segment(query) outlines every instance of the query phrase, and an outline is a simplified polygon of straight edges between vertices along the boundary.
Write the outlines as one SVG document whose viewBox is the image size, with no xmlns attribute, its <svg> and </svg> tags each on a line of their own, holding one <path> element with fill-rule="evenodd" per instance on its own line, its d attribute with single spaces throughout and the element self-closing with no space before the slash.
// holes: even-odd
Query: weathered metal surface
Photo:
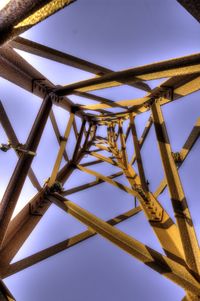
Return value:
<svg viewBox="0 0 200 301">
<path fill-rule="evenodd" d="M 42 105 L 30 134 L 24 147 L 27 152 L 19 152 L 14 148 L 19 156 L 19 160 L 6 190 L 0 206 L 0 274 L 2 278 L 19 271 L 70 247 L 94 235 L 99 234 L 185 289 L 186 295 L 183 300 L 190 301 L 200 300 L 200 287 L 199 248 L 191 215 L 188 208 L 178 173 L 178 169 L 182 164 L 200 135 L 200 123 L 198 119 L 180 153 L 172 153 L 170 144 L 162 115 L 161 106 L 181 98 L 200 89 L 200 54 L 179 58 L 121 71 L 114 72 L 106 68 L 31 41 L 16 36 L 74 1 L 70 0 L 22 0 L 11 0 L 0 12 L 0 76 L 10 81 L 31 93 L 45 99 Z M 90 228 L 75 236 L 13 264 L 9 264 L 13 258 L 50 206 L 52 201 Z M 141 206 L 131 210 L 107 222 L 107 223 L 59 195 L 56 190 L 63 195 L 69 195 L 100 184 L 106 182 L 137 198 Z M 95 78 L 64 86 L 55 86 L 45 77 L 14 51 L 13 47 L 95 74 Z M 49 181 L 41 188 L 31 168 L 33 157 L 29 154 L 35 152 L 49 115 L 60 147 Z M 156 130 L 157 140 L 160 150 L 165 176 L 154 194 L 149 189 L 145 176 L 145 171 L 140 151 L 150 130 L 153 120 Z M 143 210 L 166 255 L 164 256 L 144 245 L 112 226 L 134 215 Z M 105 97 L 101 97 L 86 92 L 109 87 L 114 87 L 127 84 L 149 92 L 143 98 L 135 99 L 114 101 Z M 39 191 L 11 222 L 11 216 L 27 175 L 29 176 L 33 184 Z M 61 187 L 77 168 L 97 178 L 92 182 L 63 191 Z M 67 128 L 62 138 L 54 114 L 51 109 L 53 105 L 57 105 L 70 112 L 70 118 L 65 121 Z M 174 207 L 176 223 L 161 205 L 157 198 L 168 185 Z M 0 104 L 0 120 L 8 137 L 15 147 L 19 142 L 1 103 Z M 152 114 L 147 123 L 140 139 L 138 139 L 134 120 L 135 116 L 152 109 Z M 115 166 L 122 170 L 117 173 L 107 176 L 85 167 L 103 162 Z M 190 1 L 178 0 L 198 21 L 199 17 L 199 2 L 194 0 Z M 74 94 L 100 103 L 92 105 L 81 105 L 74 103 L 63 95 Z M 76 141 L 72 158 L 69 158 L 65 148 L 70 134 L 73 129 Z M 164 77 L 169 77 L 165 82 L 152 90 L 144 81 Z M 15 300 L 1 281 L 0 286 L 0 297 L 4 300 Z M 126 143 L 131 132 L 133 137 L 133 150 L 130 162 L 126 147 Z M 125 175 L 131 187 L 124 185 L 113 179 L 121 175 Z M 102 126 L 107 127 L 107 137 L 102 137 L 97 134 L 97 128 Z M 98 159 L 82 164 L 85 153 Z M 75 116 L 82 119 L 81 128 L 78 132 Z M 133 165 L 136 159 L 139 173 L 135 172 Z M 60 169 L 62 157 L 68 162 Z M 127 120 L 129 124 L 125 132 L 123 123 Z M 108 156 L 100 154 L 102 150 L 108 152 Z M 115 113 L 115 108 L 121 108 L 121 112 Z M 94 113 L 87 113 L 91 109 Z M 90 149 L 95 145 L 97 149 Z"/>
<path fill-rule="evenodd" d="M 58 11 L 76 0 L 10 0 L 8 4 L 0 11 L 0 45 L 2 45 L 30 28 Z"/>
<path fill-rule="evenodd" d="M 30 154 L 23 153 L 20 157 L 14 171 L 0 204 L 0 245 L 2 244 L 8 225 L 14 210 L 24 183 L 30 167 L 33 160 L 33 156 L 28 155 Z M 36 151 L 42 134 L 50 112 L 52 104 L 51 96 L 48 95 L 44 100 L 39 111 L 32 128 L 26 143 L 26 148 L 34 152 Z"/>
</svg>

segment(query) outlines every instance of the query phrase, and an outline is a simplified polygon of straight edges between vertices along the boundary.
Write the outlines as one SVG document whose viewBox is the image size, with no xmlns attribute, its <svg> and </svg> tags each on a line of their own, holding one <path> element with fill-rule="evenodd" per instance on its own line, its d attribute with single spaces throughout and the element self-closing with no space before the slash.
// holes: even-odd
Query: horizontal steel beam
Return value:
<svg viewBox="0 0 200 301">
<path fill-rule="evenodd" d="M 19 86 L 29 92 L 41 98 L 44 98 L 46 94 L 54 90 L 55 86 L 43 75 L 39 72 L 15 51 L 11 47 L 5 46 L 0 49 L 0 76 Z M 67 98 L 59 98 L 54 95 L 53 102 L 56 106 L 57 105 L 70 112 L 74 108 L 74 103 Z M 78 111 L 74 113 L 82 118 L 83 118 L 83 113 Z"/>
<path fill-rule="evenodd" d="M 62 193 L 63 196 L 66 196 L 74 193 L 79 192 L 84 190 L 95 186 L 105 182 L 105 181 L 101 179 L 98 179 L 92 182 L 81 185 L 64 191 Z M 124 172 L 119 172 L 114 174 L 113 174 L 109 176 L 107 177 L 111 179 L 121 176 L 123 173 Z M 83 166 L 82 164 L 81 166 Z"/>
<path fill-rule="evenodd" d="M 100 76 L 112 72 L 112 70 L 76 57 L 60 51 L 54 49 L 40 44 L 20 37 L 18 37 L 10 43 L 11 46 L 17 49 L 19 49 L 38 56 L 58 62 L 63 64 L 83 70 L 97 75 Z M 137 80 L 139 81 L 134 84 L 133 83 L 133 87 L 141 89 L 145 91 L 149 91 L 151 90 L 149 86 L 141 81 L 142 80 Z"/>
<path fill-rule="evenodd" d="M 115 120 L 118 118 L 123 118 L 127 117 L 131 112 L 137 115 L 145 112 L 150 109 L 151 101 L 156 98 L 162 97 L 161 106 L 181 98 L 185 96 L 200 90 L 200 78 L 199 74 L 190 74 L 192 75 L 172 77 L 154 89 L 146 96 L 142 98 L 137 99 L 120 101 L 121 104 L 125 104 L 130 103 L 128 104 L 132 106 L 126 112 L 113 113 L 108 115 L 107 114 L 103 115 L 95 116 L 93 114 L 93 119 L 102 121 L 106 121 Z M 132 105 L 131 104 L 132 101 Z"/>
<path fill-rule="evenodd" d="M 79 90 L 84 92 L 101 89 L 108 88 L 120 85 L 120 82 L 126 81 L 128 83 L 137 81 L 139 79 L 145 80 L 149 80 L 163 78 L 168 77 L 185 75 L 193 73 L 200 73 L 200 53 L 192 55 L 183 57 L 164 61 L 130 69 L 125 70 L 116 72 L 112 72 L 108 74 L 98 77 L 92 79 L 86 80 L 55 89 L 56 95 L 62 96 L 72 94 L 74 90 Z"/>
</svg>

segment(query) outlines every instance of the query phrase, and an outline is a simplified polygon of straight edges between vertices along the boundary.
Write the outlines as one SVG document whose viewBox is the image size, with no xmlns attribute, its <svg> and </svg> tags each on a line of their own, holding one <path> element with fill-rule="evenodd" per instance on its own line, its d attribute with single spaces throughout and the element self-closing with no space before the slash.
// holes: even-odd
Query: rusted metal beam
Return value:
<svg viewBox="0 0 200 301">
<path fill-rule="evenodd" d="M 10 81 L 24 89 L 29 92 L 43 99 L 47 93 L 50 93 L 55 87 L 46 77 L 39 72 L 16 52 L 10 47 L 6 46 L 0 48 L 0 76 Z M 67 98 L 58 98 L 55 94 L 52 100 L 54 104 L 59 106 L 68 111 L 71 112 L 74 103 Z M 75 114 L 83 118 L 82 112 L 76 111 Z"/>
<path fill-rule="evenodd" d="M 16 0 L 10 0 L 6 6 L 0 11 L 0 45 L 4 44 L 18 35 L 29 29 L 33 26 L 37 24 L 66 6 L 74 2 L 76 0 Z"/>
<path fill-rule="evenodd" d="M 0 123 L 1 123 L 8 138 L 11 142 L 13 146 L 15 146 L 19 145 L 19 140 L 18 140 L 13 128 L 8 117 L 1 101 L 0 102 Z M 41 188 L 40 184 L 37 178 L 32 169 L 31 167 L 28 172 L 28 176 L 34 187 L 39 191 Z M 21 155 L 16 151 L 17 156 L 19 157 Z"/>
<path fill-rule="evenodd" d="M 76 57 L 60 51 L 54 49 L 40 44 L 23 38 L 21 37 L 17 37 L 16 39 L 10 42 L 10 45 L 15 48 L 21 50 L 40 56 L 44 58 L 50 59 L 57 62 L 73 67 L 89 72 L 95 74 L 99 76 L 112 72 L 112 70 Z M 149 86 L 145 83 L 141 82 L 143 81 L 138 80 L 138 82 L 134 83 L 132 86 L 136 88 L 141 89 L 145 91 L 149 91 L 151 90 Z"/>
<path fill-rule="evenodd" d="M 19 159 L 8 185 L 0 204 L 0 246 L 3 240 L 10 220 L 16 205 L 19 196 L 26 178 L 29 169 L 33 160 L 33 156 L 23 152 Z M 51 95 L 47 95 L 43 101 L 30 133 L 27 140 L 26 145 L 26 149 L 34 152 L 36 151 L 41 137 L 46 123 L 51 109 L 52 105 Z"/>
</svg>

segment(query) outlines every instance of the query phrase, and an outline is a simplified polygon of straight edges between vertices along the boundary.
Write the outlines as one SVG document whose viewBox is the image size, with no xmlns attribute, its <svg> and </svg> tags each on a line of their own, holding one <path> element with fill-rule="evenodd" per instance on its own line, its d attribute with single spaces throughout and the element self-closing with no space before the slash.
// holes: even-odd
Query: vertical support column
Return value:
<svg viewBox="0 0 200 301">
<path fill-rule="evenodd" d="M 5 285 L 1 279 L 0 282 L 0 300 L 3 301 L 15 301 L 14 297 L 12 295 L 8 289 Z"/>
<path fill-rule="evenodd" d="M 96 136 L 97 129 L 97 125 L 95 125 L 94 133 L 93 138 L 93 140 Z"/>
<path fill-rule="evenodd" d="M 122 160 L 124 165 L 127 170 L 128 166 L 128 160 L 126 150 L 126 144 L 124 135 L 122 125 L 123 125 L 123 121 L 121 120 L 119 120 L 119 131 L 121 146 Z"/>
<path fill-rule="evenodd" d="M 112 142 L 115 150 L 117 153 L 117 135 L 115 131 L 115 124 L 112 124 L 111 131 L 112 129 Z"/>
<path fill-rule="evenodd" d="M 111 129 L 110 123 L 107 127 L 107 139 L 109 144 L 111 141 L 110 137 L 111 139 L 110 135 Z"/>
<path fill-rule="evenodd" d="M 123 166 L 124 164 L 122 159 L 122 155 L 118 148 L 117 143 L 116 135 L 114 127 L 114 126 L 113 122 L 110 127 L 110 141 L 107 142 L 110 144 L 110 145 L 112 152 L 114 155 L 119 161 Z"/>
<path fill-rule="evenodd" d="M 92 127 L 90 128 L 91 134 L 91 140 L 93 140 L 95 138 L 97 129 L 97 125 L 96 124 L 92 124 Z"/>
<path fill-rule="evenodd" d="M 82 138 L 84 133 L 85 123 L 86 125 L 86 120 L 84 119 L 82 123 L 79 135 L 77 141 L 74 152 L 73 156 L 72 161 L 75 162 L 78 155 L 79 150 L 81 143 Z"/>
<path fill-rule="evenodd" d="M 50 179 L 48 183 L 48 186 L 51 187 L 54 183 L 56 179 L 57 175 L 61 162 L 65 149 L 70 132 L 72 125 L 72 124 L 74 120 L 74 113 L 71 113 L 70 116 L 64 135 L 63 139 L 62 139 L 58 153 L 56 160 Z"/>
<path fill-rule="evenodd" d="M 0 204 L 0 245 L 1 245 L 10 220 L 11 218 L 20 194 L 27 175 L 29 169 L 33 160 L 33 156 L 26 153 L 23 153 L 19 159 L 11 178 Z M 34 152 L 36 151 L 42 134 L 49 115 L 50 111 L 52 107 L 52 102 L 51 95 L 47 95 L 43 101 L 38 114 L 32 128 L 26 143 L 26 149 Z"/>
<path fill-rule="evenodd" d="M 190 213 L 184 193 L 179 176 L 177 168 L 174 161 L 172 157 L 172 153 L 170 143 L 168 136 L 166 127 L 164 121 L 163 115 L 161 110 L 160 103 L 159 99 L 153 102 L 152 107 L 152 112 L 155 129 L 159 148 L 166 178 L 170 195 L 172 202 L 177 223 L 178 226 L 187 264 L 192 271 L 199 277 L 200 269 L 200 255 L 198 243 L 193 225 L 192 219 Z"/>
<path fill-rule="evenodd" d="M 89 139 L 90 134 L 92 126 L 92 123 L 90 123 L 88 130 L 86 135 L 84 144 L 83 145 L 83 150 L 86 150 Z M 91 141 L 93 139 L 92 137 Z"/>
<path fill-rule="evenodd" d="M 115 148 L 116 147 L 115 140 L 115 134 L 114 125 L 111 121 L 110 132 L 110 144 Z"/>
<path fill-rule="evenodd" d="M 146 181 L 143 165 L 141 156 L 140 149 L 139 141 L 138 141 L 136 128 L 133 115 L 130 112 L 130 126 L 132 134 L 135 151 L 137 164 L 138 166 L 138 170 L 140 178 L 141 184 L 142 187 L 144 191 L 148 191 L 148 187 Z"/>
</svg>

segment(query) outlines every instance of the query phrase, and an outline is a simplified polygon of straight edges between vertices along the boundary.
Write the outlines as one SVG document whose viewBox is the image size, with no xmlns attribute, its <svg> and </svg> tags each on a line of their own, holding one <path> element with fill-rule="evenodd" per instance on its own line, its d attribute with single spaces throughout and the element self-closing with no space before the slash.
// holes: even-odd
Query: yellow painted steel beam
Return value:
<svg viewBox="0 0 200 301">
<path fill-rule="evenodd" d="M 99 115 L 95 118 L 102 120 L 108 121 L 111 119 L 116 118 L 114 119 L 120 118 L 127 117 L 131 111 L 133 113 L 136 115 L 143 113 L 149 110 L 152 99 L 162 97 L 161 102 L 160 101 L 161 106 L 173 101 L 177 100 L 185 96 L 200 90 L 200 76 L 196 75 L 192 76 L 178 77 L 174 77 L 164 82 L 158 87 L 144 97 L 142 98 L 130 100 L 126 100 L 119 102 L 122 104 L 128 104 L 132 107 L 126 112 L 122 112 L 114 114 L 106 115 Z M 169 91 L 173 91 L 173 99 L 170 94 Z M 165 91 L 167 86 L 169 90 Z M 167 96 L 162 96 L 165 95 Z"/>
<path fill-rule="evenodd" d="M 117 162 L 110 158 L 104 156 L 100 154 L 98 154 L 94 152 L 90 152 L 90 155 L 95 157 L 99 159 L 104 162 L 106 162 L 117 167 L 121 167 L 120 166 Z"/>
<path fill-rule="evenodd" d="M 123 162 L 125 168 L 127 169 L 128 167 L 128 158 L 126 150 L 126 146 L 125 137 L 123 131 L 123 126 L 122 128 L 123 123 L 122 120 L 119 120 L 119 134 L 121 145 L 122 163 Z M 112 127 L 113 132 L 114 132 L 114 128 Z"/>
<path fill-rule="evenodd" d="M 187 157 L 192 148 L 197 140 L 200 136 L 200 118 L 198 118 L 192 130 L 187 139 L 180 152 L 181 161 L 178 165 L 177 167 L 179 168 L 183 163 Z M 165 178 L 160 182 L 160 183 L 158 187 L 154 193 L 155 197 L 158 197 L 163 191 L 167 186 L 167 182 Z"/>
<path fill-rule="evenodd" d="M 102 76 L 68 85 L 60 88 L 56 88 L 56 93 L 61 96 L 66 95 L 73 94 L 73 90 L 84 92 L 108 88 L 121 85 L 120 81 L 126 81 L 126 83 L 131 83 L 135 82 L 140 79 L 145 80 L 152 80 L 156 79 L 169 77 L 186 75 L 196 73 L 200 73 L 200 53 L 188 56 L 156 63 L 121 71 L 115 72 L 110 73 Z"/>
<path fill-rule="evenodd" d="M 50 187 L 54 184 L 58 173 L 63 156 L 67 142 L 69 136 L 73 121 L 74 121 L 74 114 L 72 113 L 71 112 L 70 116 L 64 135 L 62 138 L 60 145 L 60 147 L 57 156 L 52 172 L 51 176 L 47 184 Z"/>
<path fill-rule="evenodd" d="M 21 37 L 17 37 L 12 41 L 8 44 L 15 48 L 35 55 L 61 63 L 82 70 L 95 74 L 98 76 L 106 74 L 113 72 L 112 70 L 90 62 L 74 56 L 68 54 L 40 44 L 23 38 Z M 143 83 L 139 78 L 137 82 L 132 84 L 131 86 L 135 88 L 141 89 L 145 91 L 149 91 L 151 90 L 147 83 Z M 95 95 L 96 99 L 99 97 Z M 113 102 L 111 101 L 109 100 L 109 102 Z M 84 93 L 83 95 L 80 96 L 84 96 Z M 56 1 L 59 2 L 58 0 Z"/>
<path fill-rule="evenodd" d="M 81 222 L 91 228 L 96 232 L 116 245 L 153 269 L 182 287 L 188 291 L 200 295 L 200 284 L 184 266 L 169 258 L 161 254 L 131 237 L 126 234 L 118 229 L 108 224 L 99 218 L 72 202 L 63 198 L 63 197 L 55 193 L 54 196 L 51 196 L 51 200 L 62 209 L 73 216 Z"/>
<path fill-rule="evenodd" d="M 111 104 L 101 104 L 83 105 L 79 107 L 83 110 L 89 110 L 96 111 L 94 110 L 104 109 L 113 108 L 115 103 L 115 105 L 116 107 L 121 106 L 125 107 L 125 108 L 129 106 L 136 106 L 144 104 L 145 102 L 149 100 L 149 97 L 144 97 L 135 99 L 127 100 L 122 100 L 114 102 L 111 106 Z"/>
<path fill-rule="evenodd" d="M 141 183 L 141 185 L 144 191 L 148 191 L 148 188 L 145 175 L 144 170 L 143 164 L 140 151 L 140 145 L 137 137 L 137 133 L 135 124 L 133 115 L 130 112 L 130 126 L 132 134 L 133 141 L 136 157 L 137 164 L 138 168 L 139 175 Z"/>
<path fill-rule="evenodd" d="M 140 139 L 139 141 L 139 145 L 140 149 L 141 149 L 149 132 L 151 128 L 152 124 L 152 117 L 150 116 L 146 124 Z M 130 161 L 130 165 L 131 165 L 135 162 L 136 158 L 136 155 L 134 154 L 131 159 Z"/>
<path fill-rule="evenodd" d="M 172 151 L 163 116 L 160 105 L 160 100 L 158 99 L 153 102 L 152 107 L 152 114 L 159 148 L 163 166 L 167 183 L 175 215 L 176 220 L 184 251 L 186 262 L 188 266 L 192 269 L 194 273 L 200 274 L 200 254 L 199 247 L 196 235 L 191 216 L 178 172 L 176 165 L 172 156 Z"/>
<path fill-rule="evenodd" d="M 124 169 L 123 171 L 132 187 L 132 189 L 97 172 L 83 167 L 79 165 L 77 167 L 84 172 L 92 175 L 99 179 L 101 179 L 110 184 L 121 189 L 122 190 L 127 192 L 132 195 L 138 199 L 143 210 L 146 216 L 157 236 L 165 252 L 171 257 L 177 256 L 177 258 L 179 261 L 183 260 L 184 256 L 183 254 L 181 240 L 176 226 L 173 221 L 158 201 L 154 197 L 152 193 L 148 192 L 148 194 L 141 190 L 137 191 L 135 187 L 135 182 L 132 178 L 131 174 Z"/>
<path fill-rule="evenodd" d="M 143 210 L 159 241 L 162 247 L 166 254 L 171 258 L 177 257 L 177 260 L 184 260 L 184 256 L 183 249 L 179 233 L 177 228 L 173 221 L 157 199 L 154 196 L 150 191 L 146 190 L 146 191 L 142 189 L 141 183 L 140 179 L 134 170 L 132 166 L 128 165 L 128 169 L 124 167 L 123 172 L 131 186 L 133 191 L 136 191 L 140 196 L 138 199 Z M 119 161 L 121 160 L 116 157 Z M 112 153 L 115 154 L 115 152 Z"/>
<path fill-rule="evenodd" d="M 89 174 L 94 176 L 95 177 L 116 187 L 122 190 L 123 191 L 128 193 L 139 198 L 140 198 L 140 195 L 135 191 L 125 185 L 122 184 L 118 182 L 113 180 L 109 177 L 97 172 L 90 169 L 84 167 L 80 165 L 77 165 L 77 168 L 82 171 Z"/>
<path fill-rule="evenodd" d="M 93 187 L 102 183 L 103 183 L 105 182 L 101 179 L 97 179 L 97 180 L 78 186 L 75 187 L 64 191 L 62 193 L 63 196 L 66 196 L 83 190 Z M 111 179 L 121 176 L 122 174 L 123 176 L 123 172 L 118 172 L 109 176 L 106 176 Z M 81 166 L 83 166 L 82 164 Z"/>
<path fill-rule="evenodd" d="M 56 120 L 53 110 L 51 110 L 50 114 L 50 118 L 54 131 L 55 134 L 59 145 L 60 147 L 61 140 L 61 136 Z M 66 150 L 64 150 L 63 156 L 66 161 L 70 161 L 69 160 Z"/>
<path fill-rule="evenodd" d="M 104 150 L 108 152 L 111 152 L 109 148 L 103 145 L 96 143 L 95 142 L 95 146 L 101 150 Z"/>
<path fill-rule="evenodd" d="M 128 107 L 121 105 L 110 99 L 96 95 L 84 92 L 73 91 L 75 92 L 73 94 L 84 98 L 93 100 L 94 101 L 100 102 L 100 104 L 106 104 L 110 107 L 107 108 L 114 108 L 119 107 L 125 109 Z M 84 109 L 85 106 L 80 106 L 81 109 Z M 150 89 L 150 88 L 146 90 L 148 91 L 152 90 Z M 101 110 L 101 107 L 100 108 Z"/>
</svg>

